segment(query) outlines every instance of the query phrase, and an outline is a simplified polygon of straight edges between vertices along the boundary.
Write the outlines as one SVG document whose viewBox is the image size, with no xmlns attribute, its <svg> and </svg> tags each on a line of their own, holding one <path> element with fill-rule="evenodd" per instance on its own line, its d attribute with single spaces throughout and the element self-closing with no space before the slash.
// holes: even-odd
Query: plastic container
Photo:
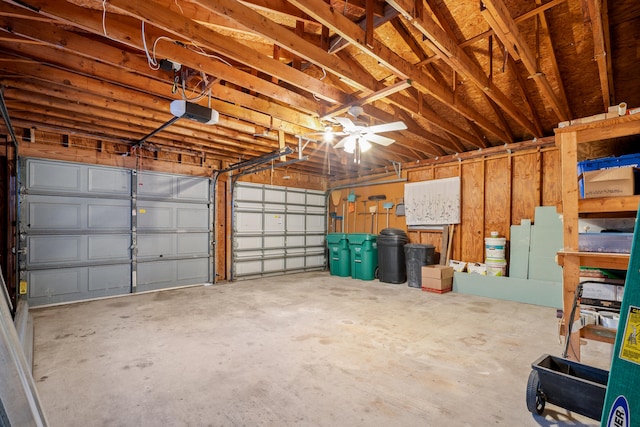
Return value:
<svg viewBox="0 0 640 427">
<path fill-rule="evenodd" d="M 404 246 L 408 241 L 408 236 L 404 230 L 393 228 L 384 228 L 377 237 L 378 253 L 378 278 L 381 282 L 398 284 L 403 283 L 407 280 Z"/>
<path fill-rule="evenodd" d="M 327 235 L 327 244 L 329 251 L 329 260 L 330 274 L 335 276 L 346 277 L 351 275 L 350 250 L 348 240 L 348 235 L 344 233 L 333 233 Z"/>
<path fill-rule="evenodd" d="M 487 259 L 485 263 L 486 267 L 486 272 L 487 276 L 507 276 L 507 264 L 506 260 L 502 259 L 502 260 Z"/>
<path fill-rule="evenodd" d="M 417 244 L 405 244 L 404 249 L 405 255 L 408 287 L 422 288 L 422 266 L 434 264 L 435 248 L 433 245 Z"/>
<path fill-rule="evenodd" d="M 597 252 L 620 253 L 630 253 L 633 240 L 633 233 L 610 233 L 605 232 L 601 233 L 579 233 L 579 250 L 586 252 Z"/>
<path fill-rule="evenodd" d="M 618 157 L 610 157 L 578 162 L 577 167 L 577 172 L 579 176 L 585 172 L 605 169 L 634 166 L 635 167 L 640 167 L 640 153 L 636 154 L 623 155 Z M 581 178 L 579 182 L 580 197 L 584 199 L 584 184 Z"/>
<path fill-rule="evenodd" d="M 617 313 L 602 311 L 598 313 L 599 317 L 600 323 L 603 327 L 613 329 L 618 329 L 620 315 Z"/>
<path fill-rule="evenodd" d="M 485 251 L 486 255 L 485 260 L 505 260 L 506 258 L 505 254 L 506 242 L 506 238 L 490 237 L 485 239 Z"/>
<path fill-rule="evenodd" d="M 377 239 L 376 235 L 363 233 L 353 233 L 346 236 L 348 237 L 350 252 L 350 260 L 351 276 L 356 279 L 367 280 L 374 280 L 378 258 Z"/>
</svg>

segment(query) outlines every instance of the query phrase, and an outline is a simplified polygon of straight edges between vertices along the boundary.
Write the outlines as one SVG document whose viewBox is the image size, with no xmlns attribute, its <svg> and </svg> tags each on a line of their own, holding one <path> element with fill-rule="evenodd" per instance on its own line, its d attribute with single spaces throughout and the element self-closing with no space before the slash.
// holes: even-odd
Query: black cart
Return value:
<svg viewBox="0 0 640 427">
<path fill-rule="evenodd" d="M 568 331 L 566 336 L 563 357 L 544 355 L 532 363 L 532 370 L 529 376 L 526 393 L 526 401 L 528 410 L 532 413 L 542 414 L 547 402 L 593 419 L 600 421 L 602 415 L 608 379 L 609 371 L 586 365 L 567 359 L 568 350 L 572 331 L 576 308 L 582 293 L 582 283 L 576 289 L 571 313 L 567 323 Z"/>
<path fill-rule="evenodd" d="M 582 364 L 578 362 L 563 358 L 549 355 L 543 355 L 531 365 L 533 369 L 529 376 L 526 395 L 526 401 L 528 410 L 533 413 L 542 414 L 547 402 L 596 420 L 600 420 L 604 403 L 609 372 L 605 370 Z"/>
</svg>

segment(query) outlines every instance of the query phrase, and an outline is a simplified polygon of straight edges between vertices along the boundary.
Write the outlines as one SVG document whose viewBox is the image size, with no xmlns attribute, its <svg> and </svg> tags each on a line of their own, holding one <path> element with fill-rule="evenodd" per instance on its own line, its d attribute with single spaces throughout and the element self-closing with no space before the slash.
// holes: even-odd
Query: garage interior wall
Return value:
<svg viewBox="0 0 640 427">
<path fill-rule="evenodd" d="M 538 147 L 510 153 L 505 150 L 499 153 L 461 160 L 403 165 L 401 177 L 413 182 L 457 176 L 461 176 L 462 194 L 462 223 L 455 229 L 452 258 L 468 261 L 481 261 L 483 257 L 483 238 L 492 230 L 509 237 L 509 225 L 518 224 L 522 218 L 532 218 L 536 206 L 557 206 L 561 200 L 560 161 L 557 149 L 552 144 L 542 148 Z M 71 135 L 67 136 L 42 131 L 26 132 L 20 129 L 18 134 L 27 135 L 19 144 L 21 156 L 78 162 L 203 177 L 210 177 L 220 165 L 196 159 L 181 158 L 170 153 L 160 153 L 155 157 L 139 157 L 121 154 L 124 148 L 112 143 L 89 140 Z M 216 214 L 217 219 L 216 240 L 216 281 L 223 281 L 229 279 L 232 266 L 231 253 L 231 194 L 229 176 L 222 176 L 218 183 Z M 325 191 L 339 186 L 358 184 L 360 180 L 345 182 L 329 182 L 327 178 L 301 173 L 293 169 L 275 169 L 262 171 L 243 177 L 242 181 L 255 183 Z M 397 204 L 402 201 L 404 182 L 381 185 L 364 185 L 353 188 L 354 193 L 359 196 L 356 208 L 361 215 L 351 215 L 345 225 L 345 232 L 371 232 L 371 216 L 362 212 L 376 202 L 368 202 L 366 207 L 360 202 L 373 195 L 385 194 L 387 201 Z M 433 243 L 439 252 L 441 241 L 440 233 L 409 232 L 411 242 Z M 338 206 L 329 201 L 328 210 L 342 216 L 342 208 L 351 189 L 342 189 Z M 378 213 L 375 233 L 386 226 L 386 215 L 381 202 L 377 202 Z M 392 208 L 389 217 L 389 226 L 406 229 L 404 218 L 396 215 Z M 2 230 L 3 247 L 11 247 L 10 224 L 5 224 Z M 382 176 L 362 177 L 361 181 L 398 179 L 394 171 Z M 14 157 L 10 146 L 1 153 L 10 160 Z M 7 186 L 3 186 L 3 198 L 8 203 L 10 193 Z M 3 268 L 8 269 L 10 256 L 3 259 Z M 327 229 L 332 231 L 328 214 L 325 218 Z"/>
</svg>

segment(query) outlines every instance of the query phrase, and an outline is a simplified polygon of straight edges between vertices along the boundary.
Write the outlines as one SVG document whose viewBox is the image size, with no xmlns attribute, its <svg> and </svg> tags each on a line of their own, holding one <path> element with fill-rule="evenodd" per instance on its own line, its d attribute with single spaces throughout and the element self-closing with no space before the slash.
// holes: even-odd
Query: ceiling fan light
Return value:
<svg viewBox="0 0 640 427">
<path fill-rule="evenodd" d="M 360 146 L 360 150 L 361 152 L 365 152 L 367 151 L 371 148 L 371 144 L 368 140 L 364 138 L 360 138 L 359 141 Z"/>
<path fill-rule="evenodd" d="M 324 142 L 329 143 L 333 141 L 334 139 L 334 134 L 331 128 L 329 127 L 328 126 L 325 130 L 324 137 L 323 136 Z"/>
<path fill-rule="evenodd" d="M 345 152 L 352 154 L 354 153 L 356 145 L 356 143 L 355 139 L 351 138 L 345 142 L 344 148 Z"/>
</svg>

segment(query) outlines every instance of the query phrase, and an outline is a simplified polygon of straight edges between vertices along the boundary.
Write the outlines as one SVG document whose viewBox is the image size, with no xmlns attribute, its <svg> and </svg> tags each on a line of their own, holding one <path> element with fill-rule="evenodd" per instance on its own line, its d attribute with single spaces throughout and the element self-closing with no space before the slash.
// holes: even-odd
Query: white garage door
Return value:
<svg viewBox="0 0 640 427">
<path fill-rule="evenodd" d="M 20 243 L 20 276 L 27 284 L 29 302 L 33 305 L 56 303 L 183 285 L 207 282 L 211 280 L 211 224 L 209 179 L 143 172 L 138 174 L 134 170 L 45 160 L 23 159 L 19 233 Z"/>
<path fill-rule="evenodd" d="M 326 204 L 325 194 L 319 191 L 239 182 L 234 187 L 233 267 L 234 278 L 239 279 L 258 276 L 284 274 L 288 272 L 323 269 L 325 265 Z"/>
</svg>

